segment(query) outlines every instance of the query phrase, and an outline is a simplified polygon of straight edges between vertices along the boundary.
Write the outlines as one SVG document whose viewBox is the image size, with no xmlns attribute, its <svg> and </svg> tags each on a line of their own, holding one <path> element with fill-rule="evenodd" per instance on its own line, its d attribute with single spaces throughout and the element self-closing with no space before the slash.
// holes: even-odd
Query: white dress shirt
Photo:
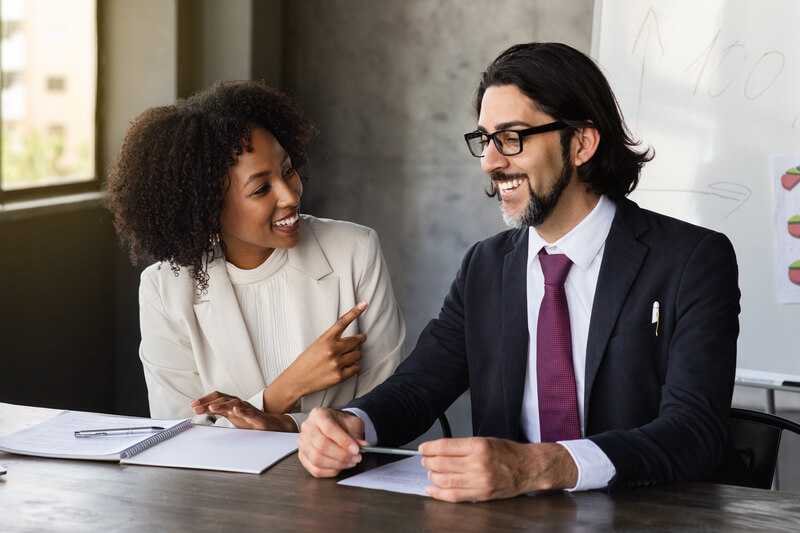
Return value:
<svg viewBox="0 0 800 533">
<path fill-rule="evenodd" d="M 614 203 L 602 195 L 593 211 L 568 233 L 553 243 L 548 243 L 541 238 L 534 228 L 530 228 L 527 270 L 527 305 L 529 340 L 528 360 L 520 424 L 522 431 L 530 442 L 541 442 L 539 419 L 536 353 L 539 310 L 544 293 L 544 279 L 538 254 L 543 247 L 549 254 L 560 253 L 566 254 L 573 263 L 565 282 L 565 290 L 569 311 L 574 370 L 581 435 L 585 436 L 584 402 L 585 362 L 589 328 L 595 292 L 605 244 L 616 210 Z M 594 443 L 586 439 L 561 442 L 570 453 L 578 468 L 578 483 L 571 490 L 587 490 L 605 487 L 615 474 L 615 468 L 604 452 Z"/>
<path fill-rule="evenodd" d="M 295 325 L 297 320 L 289 303 L 292 297 L 286 273 L 288 262 L 288 249 L 276 248 L 262 264 L 252 269 L 241 269 L 226 261 L 226 269 L 244 319 L 266 385 L 268 386 L 293 363 L 302 350 L 298 342 L 298 336 Z M 263 410 L 263 389 L 260 393 L 261 401 L 253 404 Z"/>
</svg>

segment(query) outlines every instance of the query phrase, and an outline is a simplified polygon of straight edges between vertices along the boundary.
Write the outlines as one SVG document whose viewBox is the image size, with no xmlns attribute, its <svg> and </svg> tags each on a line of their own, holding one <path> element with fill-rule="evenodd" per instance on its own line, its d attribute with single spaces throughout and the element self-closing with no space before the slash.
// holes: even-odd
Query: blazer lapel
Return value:
<svg viewBox="0 0 800 533">
<path fill-rule="evenodd" d="M 500 314 L 502 319 L 501 352 L 503 394 L 506 431 L 505 438 L 518 439 L 519 425 L 528 358 L 528 347 L 529 341 L 527 317 L 527 285 L 528 231 L 522 230 L 512 237 L 514 248 L 504 257 Z"/>
<path fill-rule="evenodd" d="M 586 359 L 584 402 L 585 408 L 584 419 L 588 421 L 592 386 L 608 342 L 624 303 L 647 253 L 647 247 L 637 241 L 637 237 L 647 230 L 647 224 L 637 205 L 626 199 L 617 203 L 617 211 L 607 238 L 593 303 L 588 336 Z"/>
<path fill-rule="evenodd" d="M 207 294 L 198 296 L 194 307 L 195 315 L 203 333 L 213 352 L 206 357 L 199 357 L 203 374 L 211 377 L 211 382 L 218 391 L 236 395 L 245 400 L 266 386 L 258 363 L 253 346 L 236 297 L 227 275 L 224 260 L 218 259 L 210 264 L 208 270 L 210 281 Z"/>
<path fill-rule="evenodd" d="M 339 316 L 339 277 L 335 275 L 313 231 L 307 221 L 301 218 L 301 243 L 289 250 L 288 281 L 291 288 L 291 311 L 294 318 L 299 341 L 299 349 L 304 350 L 333 325 Z M 301 410 L 305 411 L 323 405 L 327 389 L 304 396 L 301 402 Z M 351 324 L 342 336 L 352 335 L 356 326 Z"/>
</svg>

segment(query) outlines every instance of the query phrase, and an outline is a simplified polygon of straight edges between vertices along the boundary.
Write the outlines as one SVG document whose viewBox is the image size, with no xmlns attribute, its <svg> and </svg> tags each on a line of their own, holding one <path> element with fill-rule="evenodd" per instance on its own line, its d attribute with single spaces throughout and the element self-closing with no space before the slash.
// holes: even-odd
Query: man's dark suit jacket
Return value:
<svg viewBox="0 0 800 533">
<path fill-rule="evenodd" d="M 590 320 L 585 373 L 585 434 L 605 452 L 617 470 L 609 488 L 642 486 L 665 481 L 709 479 L 722 457 L 727 441 L 727 416 L 734 384 L 739 305 L 738 271 L 733 247 L 724 235 L 642 209 L 628 199 L 618 201 L 616 214 L 606 242 Z M 520 418 L 529 347 L 526 294 L 527 228 L 503 232 L 474 245 L 467 253 L 438 318 L 431 321 L 421 335 L 414 350 L 388 381 L 348 405 L 365 410 L 375 426 L 380 445 L 401 445 L 422 434 L 461 393 L 470 388 L 474 435 L 522 440 Z M 661 305 L 658 333 L 651 319 L 655 301 Z"/>
</svg>

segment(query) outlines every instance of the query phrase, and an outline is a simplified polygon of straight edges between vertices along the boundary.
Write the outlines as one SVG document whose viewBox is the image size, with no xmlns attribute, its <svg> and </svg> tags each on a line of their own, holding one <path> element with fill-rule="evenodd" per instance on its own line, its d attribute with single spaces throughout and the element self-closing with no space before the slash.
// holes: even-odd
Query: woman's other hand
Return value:
<svg viewBox="0 0 800 533">
<path fill-rule="evenodd" d="M 215 391 L 201 398 L 194 400 L 190 404 L 195 414 L 200 415 L 205 414 L 210 415 L 223 416 L 238 428 L 290 432 L 297 432 L 297 426 L 292 418 L 284 414 L 274 414 L 266 413 L 247 402 L 237 397 Z"/>
</svg>

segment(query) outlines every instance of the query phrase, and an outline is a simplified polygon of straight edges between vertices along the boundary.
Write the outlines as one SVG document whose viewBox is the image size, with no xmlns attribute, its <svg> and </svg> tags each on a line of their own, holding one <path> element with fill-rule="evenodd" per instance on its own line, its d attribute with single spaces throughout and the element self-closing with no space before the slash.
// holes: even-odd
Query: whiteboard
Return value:
<svg viewBox="0 0 800 533">
<path fill-rule="evenodd" d="M 742 309 L 737 368 L 800 375 L 800 302 L 800 287 L 790 280 L 789 266 L 800 259 L 800 238 L 790 235 L 788 219 L 800 213 L 800 185 L 790 189 L 781 183 L 782 173 L 800 163 L 800 0 L 597 0 L 595 4 L 592 55 L 604 69 L 633 135 L 656 149 L 656 158 L 644 168 L 639 187 L 630 197 L 644 207 L 720 231 L 733 241 L 739 265 Z"/>
</svg>

